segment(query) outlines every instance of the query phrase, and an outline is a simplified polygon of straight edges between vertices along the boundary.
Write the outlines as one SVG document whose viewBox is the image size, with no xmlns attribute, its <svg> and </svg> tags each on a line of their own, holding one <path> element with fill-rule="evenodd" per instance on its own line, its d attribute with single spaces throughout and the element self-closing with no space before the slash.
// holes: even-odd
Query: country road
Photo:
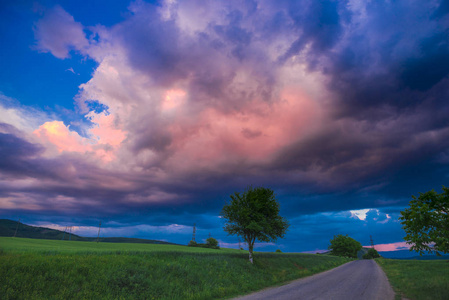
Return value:
<svg viewBox="0 0 449 300">
<path fill-rule="evenodd" d="M 381 268 L 376 264 L 374 260 L 358 260 L 350 262 L 331 270 L 309 277 L 297 280 L 283 286 L 270 288 L 241 297 L 234 298 L 240 300 L 285 299 L 302 299 L 306 300 L 313 299 L 318 299 L 335 300 L 342 299 L 346 300 L 355 299 L 374 299 L 385 300 L 394 299 L 395 294 L 390 285 L 386 276 Z"/>
</svg>

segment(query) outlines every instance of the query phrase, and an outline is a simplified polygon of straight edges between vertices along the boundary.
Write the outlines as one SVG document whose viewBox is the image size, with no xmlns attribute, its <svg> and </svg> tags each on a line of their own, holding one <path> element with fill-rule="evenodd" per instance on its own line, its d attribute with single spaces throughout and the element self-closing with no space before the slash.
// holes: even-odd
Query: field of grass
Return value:
<svg viewBox="0 0 449 300">
<path fill-rule="evenodd" d="M 381 258 L 376 260 L 385 272 L 390 282 L 397 293 L 409 299 L 417 300 L 426 299 L 432 300 L 445 299 L 449 299 L 449 260 L 407 260 L 385 259 Z"/>
<path fill-rule="evenodd" d="M 5 237 L 0 237 L 0 248 L 8 252 L 20 253 L 33 252 L 38 252 L 42 253 L 49 252 L 69 254 L 70 253 L 81 253 L 85 254 L 94 253 L 117 253 L 119 252 L 124 254 L 130 252 L 134 253 L 139 252 L 172 252 L 217 253 L 217 250 L 204 248 L 198 248 L 176 245 L 154 244 L 128 243 L 102 243 L 78 241 L 34 239 Z M 241 253 L 238 249 L 219 249 L 220 253 Z"/>
<path fill-rule="evenodd" d="M 94 243 L 70 241 L 34 240 L 15 238 L 0 238 L 0 293 L 2 299 L 171 299 L 208 299 L 227 298 L 314 274 L 338 266 L 350 260 L 324 255 L 275 253 L 255 253 L 255 262 L 252 266 L 248 261 L 247 251 L 224 249 L 217 250 L 200 248 L 193 248 L 171 245 Z"/>
</svg>

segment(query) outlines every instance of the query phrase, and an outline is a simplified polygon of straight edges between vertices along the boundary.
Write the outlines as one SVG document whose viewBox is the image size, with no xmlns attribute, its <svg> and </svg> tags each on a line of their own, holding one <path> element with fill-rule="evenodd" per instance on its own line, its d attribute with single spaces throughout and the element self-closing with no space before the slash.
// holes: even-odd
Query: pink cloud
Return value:
<svg viewBox="0 0 449 300">
<path fill-rule="evenodd" d="M 66 152 L 72 152 L 90 155 L 94 155 L 106 163 L 116 158 L 115 154 L 126 135 L 123 131 L 117 128 L 112 115 L 102 114 L 91 114 L 90 119 L 97 124 L 89 131 L 96 137 L 92 139 L 81 137 L 77 132 L 71 130 L 61 121 L 52 121 L 46 122 L 33 132 L 34 136 L 38 139 L 40 143 L 46 146 L 48 155 L 54 156 Z"/>
<path fill-rule="evenodd" d="M 88 46 L 88 42 L 83 31 L 83 26 L 74 20 L 73 16 L 69 15 L 61 6 L 56 6 L 52 9 L 47 11 L 42 19 L 36 22 L 34 29 L 34 34 L 37 41 L 37 48 L 41 51 L 46 52 L 50 52 L 55 56 L 62 59 L 68 58 L 70 49 L 82 50 Z"/>
<path fill-rule="evenodd" d="M 304 137 L 314 129 L 322 116 L 322 112 L 319 106 L 299 89 L 290 88 L 283 91 L 278 102 L 268 103 L 256 99 L 248 103 L 239 112 L 227 113 L 211 108 L 206 108 L 198 114 L 196 121 L 177 119 L 167 127 L 172 137 L 172 142 L 170 149 L 174 154 L 169 160 L 169 165 L 181 167 L 185 170 L 200 166 L 208 168 L 212 168 L 228 162 L 233 163 L 244 161 L 248 163 L 262 163 L 267 161 L 280 149 Z M 187 156 L 190 160 L 184 160 Z"/>
<path fill-rule="evenodd" d="M 89 130 L 98 140 L 98 144 L 107 144 L 113 146 L 117 146 L 121 144 L 126 137 L 126 135 L 124 131 L 120 129 L 113 115 L 108 113 L 108 115 L 104 113 L 96 114 L 90 113 L 88 116 L 92 122 L 97 123 L 94 127 Z"/>
<path fill-rule="evenodd" d="M 390 251 L 407 250 L 412 246 L 410 245 L 405 242 L 395 242 L 397 243 L 379 244 L 378 244 L 374 246 L 377 251 Z M 367 247 L 369 246 L 364 246 Z"/>
<path fill-rule="evenodd" d="M 70 152 L 86 152 L 92 150 L 92 145 L 90 144 L 88 139 L 81 137 L 78 133 L 71 131 L 66 127 L 62 121 L 49 121 L 51 122 L 46 122 L 33 132 L 34 135 L 39 138 L 41 142 L 51 149 L 51 148 L 55 149 L 59 152 L 67 151 Z"/>
</svg>

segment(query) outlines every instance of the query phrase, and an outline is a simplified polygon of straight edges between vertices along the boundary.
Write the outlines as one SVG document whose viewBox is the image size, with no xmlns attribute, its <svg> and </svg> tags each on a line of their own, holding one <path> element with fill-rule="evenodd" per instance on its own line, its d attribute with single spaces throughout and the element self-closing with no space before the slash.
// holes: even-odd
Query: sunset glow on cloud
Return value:
<svg viewBox="0 0 449 300">
<path fill-rule="evenodd" d="M 271 187 L 275 191 L 284 214 L 293 225 L 285 240 L 268 247 L 300 252 L 326 248 L 329 240 L 336 234 L 348 234 L 367 245 L 371 234 L 381 251 L 403 249 L 403 232 L 397 217 L 415 194 L 447 185 L 449 166 L 449 111 L 447 87 L 449 83 L 449 44 L 445 38 L 449 22 L 449 12 L 443 2 L 411 2 L 407 4 L 384 1 L 211 1 L 133 1 L 103 5 L 99 2 L 63 3 L 37 0 L 34 4 L 5 4 L 0 16 L 2 28 L 14 28 L 18 34 L 4 30 L 0 87 L 0 217 L 25 220 L 58 228 L 73 223 L 86 233 L 102 219 L 107 233 L 165 239 L 164 234 L 183 244 L 188 242 L 193 223 L 197 224 L 200 235 L 211 232 L 225 245 L 236 245 L 235 238 L 226 236 L 218 215 L 229 195 L 250 185 Z"/>
</svg>

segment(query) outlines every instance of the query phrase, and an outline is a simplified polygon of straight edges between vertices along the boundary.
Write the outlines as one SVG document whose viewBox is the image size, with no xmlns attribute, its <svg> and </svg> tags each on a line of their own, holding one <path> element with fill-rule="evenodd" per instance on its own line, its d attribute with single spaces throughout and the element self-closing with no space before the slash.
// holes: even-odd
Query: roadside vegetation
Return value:
<svg viewBox="0 0 449 300">
<path fill-rule="evenodd" d="M 424 193 L 420 193 L 419 197 L 412 196 L 412 201 L 409 202 L 410 207 L 401 212 L 400 219 L 406 234 L 404 240 L 411 245 L 411 249 L 422 254 L 428 251 L 433 252 L 437 255 L 441 255 L 441 253 L 449 253 L 449 188 L 443 187 L 443 192 L 439 194 L 433 190 Z"/>
<path fill-rule="evenodd" d="M 366 253 L 361 257 L 364 259 L 372 259 L 379 258 L 380 256 L 380 255 L 377 250 L 373 248 L 369 248 Z"/>
<path fill-rule="evenodd" d="M 248 263 L 248 251 L 228 249 L 223 248 L 219 250 L 168 245 L 95 243 L 89 242 L 34 240 L 15 238 L 0 238 L 0 294 L 3 299 L 79 299 L 83 298 L 94 299 L 215 299 L 235 296 L 317 273 L 340 265 L 350 260 L 344 258 L 324 255 L 273 253 L 255 253 L 255 264 Z"/>
<path fill-rule="evenodd" d="M 449 299 L 449 260 L 436 260 L 428 261 L 406 260 L 399 260 L 379 258 L 376 260 L 385 272 L 396 293 L 413 300 L 430 300 Z"/>
<path fill-rule="evenodd" d="M 362 250 L 362 247 L 361 243 L 355 240 L 347 235 L 343 235 L 339 234 L 340 235 L 334 236 L 334 237 L 330 242 L 328 249 L 331 250 L 331 254 L 333 255 L 345 257 L 357 258 L 357 255 L 358 251 Z"/>
</svg>

